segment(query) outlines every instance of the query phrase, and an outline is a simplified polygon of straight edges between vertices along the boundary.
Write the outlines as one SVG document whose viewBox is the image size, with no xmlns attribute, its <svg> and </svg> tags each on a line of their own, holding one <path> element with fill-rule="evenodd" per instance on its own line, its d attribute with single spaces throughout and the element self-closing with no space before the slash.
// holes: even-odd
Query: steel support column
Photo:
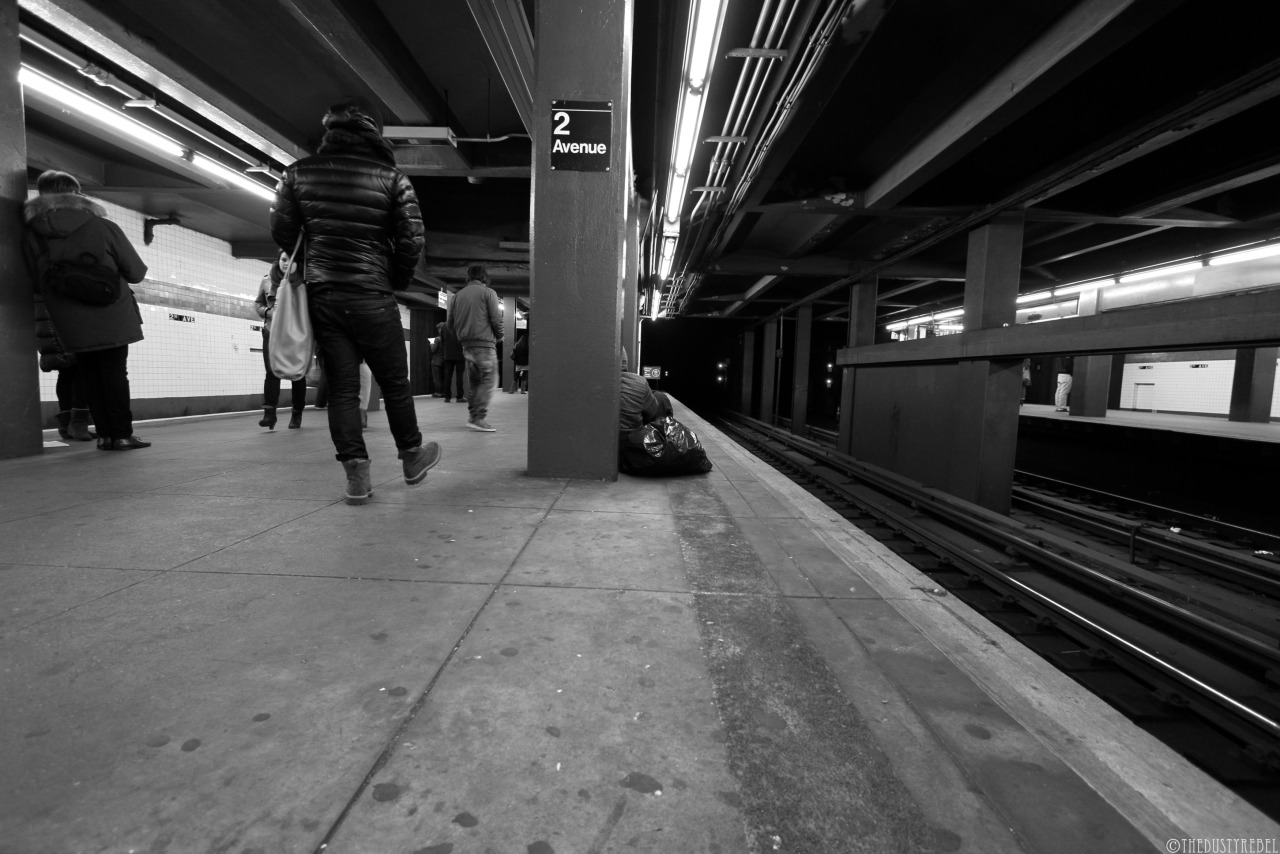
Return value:
<svg viewBox="0 0 1280 854">
<path fill-rule="evenodd" d="M 516 323 L 516 316 L 517 310 L 516 297 L 512 295 L 507 295 L 502 298 L 503 312 L 503 343 L 501 364 L 499 368 L 502 379 L 502 388 L 507 394 L 515 391 L 514 372 L 514 363 L 510 357 L 517 336 Z"/>
<path fill-rule="evenodd" d="M 0 0 L 0 81 L 0 126 L 0 205 L 6 213 L 0 220 L 0 334 L 0 399 L 5 403 L 0 409 L 0 458 L 34 455 L 42 452 L 40 398 L 34 327 L 32 282 L 28 274 L 22 252 L 22 226 L 19 211 L 27 196 L 27 171 L 26 134 L 22 93 L 18 78 L 20 60 L 18 0 Z"/>
<path fill-rule="evenodd" d="M 947 491 L 961 498 L 1002 514 L 1010 510 L 1021 386 L 1021 360 L 971 360 L 958 365 L 959 409 L 946 417 L 952 439 Z M 965 284 L 965 332 L 1013 325 L 1016 320 L 1016 298 L 1020 278 L 1023 222 L 1020 216 L 1002 216 L 970 233 Z"/>
<path fill-rule="evenodd" d="M 619 357 L 622 314 L 619 281 L 625 262 L 627 204 L 633 188 L 624 144 L 629 130 L 633 0 L 601 0 L 587 5 L 575 0 L 542 0 L 537 4 L 536 77 L 532 136 L 534 141 L 531 287 L 533 304 L 537 306 L 537 393 L 529 396 L 528 472 L 533 476 L 615 480 L 617 475 L 617 430 L 620 401 Z M 598 102 L 611 111 L 607 171 L 552 170 L 553 100 Z"/>
<path fill-rule="evenodd" d="M 1112 355 L 1084 355 L 1074 358 L 1073 385 L 1069 401 L 1070 416 L 1105 417 L 1108 405 L 1113 359 Z M 1098 290 L 1090 290 L 1081 293 L 1078 298 L 1077 316 L 1092 316 L 1098 314 Z"/>
<path fill-rule="evenodd" d="M 632 193 L 627 204 L 625 259 L 626 266 L 621 284 L 621 294 L 623 318 L 622 325 L 622 345 L 627 354 L 629 366 L 633 372 L 639 372 L 641 368 L 638 345 L 639 285 L 639 199 Z"/>
<path fill-rule="evenodd" d="M 1229 421 L 1269 423 L 1273 402 L 1277 356 L 1280 348 L 1266 347 L 1237 349 L 1229 411 Z"/>
<path fill-rule="evenodd" d="M 739 411 L 748 416 L 752 414 L 754 376 L 755 370 L 755 346 L 756 338 L 754 329 L 746 329 L 743 334 L 743 352 L 741 364 L 741 393 Z"/>
<path fill-rule="evenodd" d="M 761 366 L 761 383 L 757 415 L 758 419 L 770 424 L 775 423 L 776 377 L 778 359 L 778 320 L 770 320 L 764 324 L 762 335 Z"/>
<path fill-rule="evenodd" d="M 808 408 L 813 306 L 809 303 L 799 307 L 797 314 L 794 348 L 790 431 L 793 435 L 804 437 L 808 436 L 807 412 Z"/>
<path fill-rule="evenodd" d="M 874 277 L 849 287 L 849 315 L 846 345 L 852 347 L 868 346 L 874 344 L 875 334 L 876 310 L 878 295 L 878 279 Z M 839 410 L 838 447 L 843 453 L 852 454 L 853 436 L 853 421 L 857 367 L 851 365 L 841 368 L 841 400 Z"/>
</svg>

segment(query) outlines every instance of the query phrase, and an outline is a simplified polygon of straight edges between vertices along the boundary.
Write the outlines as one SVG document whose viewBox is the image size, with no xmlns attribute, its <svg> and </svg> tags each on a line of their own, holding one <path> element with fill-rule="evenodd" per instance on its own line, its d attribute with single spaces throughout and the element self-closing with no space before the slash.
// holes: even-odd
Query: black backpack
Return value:
<svg viewBox="0 0 1280 854">
<path fill-rule="evenodd" d="M 41 285 L 49 292 L 91 305 L 104 306 L 115 302 L 120 292 L 120 275 L 116 269 L 102 264 L 90 251 L 81 252 L 76 259 L 53 260 L 45 237 L 37 233 L 36 237 L 40 245 L 42 255 L 46 263 L 41 279 Z"/>
</svg>

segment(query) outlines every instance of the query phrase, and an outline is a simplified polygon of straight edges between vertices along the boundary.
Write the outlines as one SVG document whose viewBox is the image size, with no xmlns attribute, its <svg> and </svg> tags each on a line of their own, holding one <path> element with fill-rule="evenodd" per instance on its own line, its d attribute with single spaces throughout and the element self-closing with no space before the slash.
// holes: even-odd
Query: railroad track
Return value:
<svg viewBox="0 0 1280 854">
<path fill-rule="evenodd" d="M 724 417 L 719 427 L 960 598 L 1269 815 L 1280 820 L 1280 559 L 1280 538 L 1096 493 L 1084 494 L 1064 484 L 1028 477 L 1019 480 L 1010 517 L 993 513 L 837 452 L 828 436 L 817 442 L 736 414 Z"/>
</svg>

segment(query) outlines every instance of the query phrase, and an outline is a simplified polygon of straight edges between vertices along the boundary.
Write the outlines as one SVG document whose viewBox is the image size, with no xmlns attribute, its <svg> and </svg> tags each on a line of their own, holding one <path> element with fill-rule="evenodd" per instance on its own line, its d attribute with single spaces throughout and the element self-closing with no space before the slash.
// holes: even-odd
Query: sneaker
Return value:
<svg viewBox="0 0 1280 854">
<path fill-rule="evenodd" d="M 1069 408 L 1055 408 L 1054 412 L 1069 412 Z"/>
<path fill-rule="evenodd" d="M 482 432 L 496 432 L 496 428 L 492 427 L 485 419 L 473 419 L 468 421 L 467 425 L 470 429 Z"/>
<path fill-rule="evenodd" d="M 410 485 L 416 485 L 425 479 L 427 472 L 439 462 L 442 456 L 442 450 L 437 442 L 429 442 L 416 448 L 401 451 L 398 456 L 403 462 L 403 470 L 406 483 Z"/>
</svg>

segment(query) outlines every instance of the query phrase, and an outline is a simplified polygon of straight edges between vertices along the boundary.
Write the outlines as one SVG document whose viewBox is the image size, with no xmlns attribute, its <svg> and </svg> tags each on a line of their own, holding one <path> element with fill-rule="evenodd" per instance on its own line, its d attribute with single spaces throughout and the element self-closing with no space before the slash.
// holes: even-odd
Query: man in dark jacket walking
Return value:
<svg viewBox="0 0 1280 854">
<path fill-rule="evenodd" d="M 451 299 L 447 324 L 455 333 L 462 346 L 467 369 L 467 380 L 470 388 L 468 428 L 482 432 L 496 432 L 486 419 L 497 377 L 496 342 L 502 339 L 502 317 L 496 293 L 488 287 L 489 276 L 482 265 L 472 265 L 467 269 L 468 283 Z"/>
<path fill-rule="evenodd" d="M 420 483 L 442 456 L 437 442 L 423 443 L 410 390 L 402 324 L 393 292 L 407 289 L 424 246 L 423 227 L 415 192 L 408 178 L 396 167 L 392 147 L 381 135 L 381 125 L 370 106 L 354 99 L 331 106 L 322 121 L 326 131 L 317 153 L 289 165 L 280 183 L 271 215 L 272 237 L 284 251 L 292 252 L 300 234 L 310 315 L 329 383 L 328 420 L 338 459 L 347 473 L 347 503 L 364 504 L 371 496 L 370 464 L 361 429 L 359 367 L 362 360 L 368 365 L 382 390 L 386 413 L 408 485 Z"/>
</svg>

